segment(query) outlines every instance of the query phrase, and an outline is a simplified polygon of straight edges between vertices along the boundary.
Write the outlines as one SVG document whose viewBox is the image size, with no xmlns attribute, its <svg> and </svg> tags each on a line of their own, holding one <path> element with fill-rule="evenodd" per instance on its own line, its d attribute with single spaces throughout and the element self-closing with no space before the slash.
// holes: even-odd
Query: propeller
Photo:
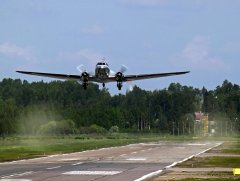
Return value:
<svg viewBox="0 0 240 181">
<path fill-rule="evenodd" d="M 126 89 L 130 92 L 133 91 L 134 84 L 133 81 L 129 81 L 127 82 L 128 84 L 128 88 Z"/>
<path fill-rule="evenodd" d="M 84 65 L 82 64 L 80 65 L 79 66 L 78 64 L 77 69 L 80 73 L 81 74 L 84 72 L 86 72 L 86 69 Z"/>
<path fill-rule="evenodd" d="M 128 67 L 124 65 L 121 65 L 120 71 L 118 72 L 125 73 L 128 69 Z"/>
<path fill-rule="evenodd" d="M 133 89 L 134 85 L 133 81 L 127 81 L 128 86 L 127 90 L 131 92 Z M 119 72 L 123 73 L 121 74 L 125 73 L 128 69 L 128 67 L 124 65 L 121 65 L 120 71 Z"/>
<path fill-rule="evenodd" d="M 86 83 L 88 80 L 90 74 L 87 72 L 85 67 L 82 63 L 81 65 L 77 66 L 77 70 L 79 71 L 82 78 L 80 78 L 82 79 L 77 82 L 81 84 L 81 85 L 85 85 L 83 84 Z"/>
</svg>

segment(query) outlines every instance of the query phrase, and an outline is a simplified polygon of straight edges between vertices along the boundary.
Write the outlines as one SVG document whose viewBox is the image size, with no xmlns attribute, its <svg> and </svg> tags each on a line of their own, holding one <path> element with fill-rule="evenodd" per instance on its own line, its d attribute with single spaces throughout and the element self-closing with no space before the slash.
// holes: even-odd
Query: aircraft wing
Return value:
<svg viewBox="0 0 240 181">
<path fill-rule="evenodd" d="M 186 71 L 184 72 L 174 72 L 166 73 L 148 74 L 130 75 L 126 75 L 123 77 L 123 81 L 130 81 L 147 79 L 163 77 L 170 76 L 185 74 L 190 72 L 191 71 Z M 48 73 L 38 72 L 20 71 L 16 71 L 16 72 L 24 74 L 39 76 L 54 78 L 60 79 L 71 80 L 81 80 L 81 76 L 79 75 L 62 74 Z M 105 82 L 115 82 L 116 80 L 115 76 L 110 77 L 106 79 L 103 80 L 105 81 L 98 81 L 100 80 L 95 77 L 97 76 L 89 76 L 88 80 L 91 82 L 100 82 L 98 83 Z"/>
<path fill-rule="evenodd" d="M 63 74 L 47 73 L 37 72 L 21 71 L 16 71 L 16 72 L 24 74 L 39 76 L 54 78 L 60 79 L 71 80 L 81 80 L 81 76 L 79 75 L 73 75 Z M 89 79 L 89 81 L 95 81 L 96 77 L 95 79 L 95 76 L 90 76 Z"/>
<path fill-rule="evenodd" d="M 157 78 L 169 76 L 179 75 L 188 73 L 191 71 L 186 71 L 182 72 L 176 72 L 164 73 L 148 74 L 131 75 L 125 75 L 124 77 L 124 81 L 128 81 L 141 80 L 146 79 Z"/>
</svg>

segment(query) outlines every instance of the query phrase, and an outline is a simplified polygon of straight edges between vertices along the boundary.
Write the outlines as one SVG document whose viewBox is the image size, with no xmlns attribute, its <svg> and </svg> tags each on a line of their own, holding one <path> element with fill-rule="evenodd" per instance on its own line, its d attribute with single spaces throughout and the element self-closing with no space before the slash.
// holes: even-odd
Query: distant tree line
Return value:
<svg viewBox="0 0 240 181">
<path fill-rule="evenodd" d="M 98 85 L 91 83 L 86 91 L 79 83 L 71 81 L 54 81 L 49 83 L 41 82 L 34 82 L 30 83 L 24 80 L 3 79 L 0 83 L 0 136 L 16 134 L 27 134 L 31 135 L 40 134 L 71 134 L 116 132 L 156 132 L 170 134 L 178 133 L 179 134 L 192 134 L 192 127 L 194 120 L 194 112 L 199 111 L 209 113 L 210 120 L 214 120 L 219 122 L 223 120 L 234 125 L 234 130 L 240 132 L 240 86 L 227 81 L 225 81 L 214 90 L 200 89 L 181 85 L 178 83 L 171 83 L 168 88 L 160 90 L 149 91 L 143 90 L 136 86 L 132 90 L 124 95 L 122 94 L 111 96 L 107 89 L 100 90 Z M 180 130 L 179 125 L 182 125 Z"/>
</svg>

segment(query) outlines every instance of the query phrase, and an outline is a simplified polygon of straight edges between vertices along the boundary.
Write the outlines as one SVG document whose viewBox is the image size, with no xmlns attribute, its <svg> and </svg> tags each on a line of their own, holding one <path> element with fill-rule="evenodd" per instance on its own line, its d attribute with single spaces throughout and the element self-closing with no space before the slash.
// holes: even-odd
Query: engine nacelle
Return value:
<svg viewBox="0 0 240 181">
<path fill-rule="evenodd" d="M 83 82 L 87 82 L 89 79 L 89 74 L 86 72 L 84 72 L 80 75 L 82 76 L 82 80 Z"/>
<path fill-rule="evenodd" d="M 115 75 L 116 81 L 118 82 L 122 82 L 124 77 L 123 73 L 121 72 L 117 72 Z"/>
</svg>

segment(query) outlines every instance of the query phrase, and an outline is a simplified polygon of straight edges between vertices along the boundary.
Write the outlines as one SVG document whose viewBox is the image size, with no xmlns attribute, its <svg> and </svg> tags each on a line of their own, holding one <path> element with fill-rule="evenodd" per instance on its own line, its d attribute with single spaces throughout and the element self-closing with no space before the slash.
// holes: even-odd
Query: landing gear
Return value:
<svg viewBox="0 0 240 181">
<path fill-rule="evenodd" d="M 117 82 L 118 91 L 119 90 L 121 90 L 122 86 L 122 82 Z"/>
<path fill-rule="evenodd" d="M 85 91 L 87 89 L 88 83 L 87 82 L 83 82 L 83 85 L 82 85 Z"/>
<path fill-rule="evenodd" d="M 105 83 L 102 83 L 103 89 L 105 87 Z"/>
</svg>

